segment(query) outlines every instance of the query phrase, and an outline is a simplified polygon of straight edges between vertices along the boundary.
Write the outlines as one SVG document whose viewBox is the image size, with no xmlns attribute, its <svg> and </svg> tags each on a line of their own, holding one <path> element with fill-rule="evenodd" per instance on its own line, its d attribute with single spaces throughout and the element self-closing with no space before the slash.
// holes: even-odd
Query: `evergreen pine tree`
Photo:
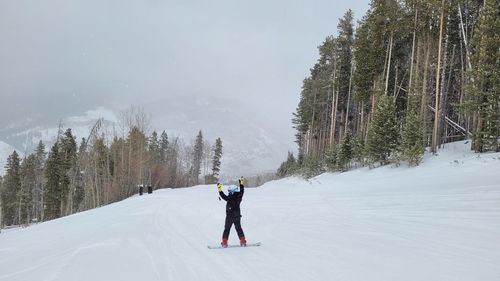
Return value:
<svg viewBox="0 0 500 281">
<path fill-rule="evenodd" d="M 298 166 L 297 161 L 293 153 L 292 152 L 288 152 L 288 154 L 286 164 L 286 169 L 287 175 L 293 175 L 297 172 Z"/>
<path fill-rule="evenodd" d="M 337 144 L 333 144 L 327 151 L 325 159 L 325 163 L 328 170 L 332 172 L 337 170 L 338 164 L 338 159 L 339 149 Z"/>
<path fill-rule="evenodd" d="M 147 139 L 143 131 L 137 126 L 133 126 L 129 132 L 125 142 L 126 151 L 125 168 L 125 186 L 127 187 L 126 196 L 129 196 L 136 193 L 136 189 L 139 184 L 147 184 L 150 175 L 145 167 L 147 156 Z M 97 161 L 106 160 L 101 158 L 105 156 L 104 146 L 106 145 L 100 141 L 93 146 L 91 150 L 93 161 Z M 104 171 L 100 171 L 100 175 L 104 175 Z M 104 169 L 103 165 L 100 166 Z"/>
<path fill-rule="evenodd" d="M 203 156 L 203 136 L 201 130 L 200 130 L 196 138 L 193 153 L 193 157 L 191 169 L 191 173 L 192 179 L 193 179 L 195 184 L 199 184 L 199 176 L 201 172 L 201 163 Z"/>
<path fill-rule="evenodd" d="M 150 138 L 149 139 L 149 143 L 148 148 L 152 162 L 152 163 L 156 164 L 160 163 L 161 160 L 160 145 L 158 138 L 158 134 L 154 130 Z"/>
<path fill-rule="evenodd" d="M 288 176 L 294 175 L 297 171 L 298 167 L 297 162 L 292 152 L 288 152 L 287 160 L 280 165 L 277 172 L 277 176 L 281 178 Z"/>
<path fill-rule="evenodd" d="M 401 145 L 401 149 L 403 160 L 407 161 L 411 165 L 418 165 L 421 160 L 425 150 L 423 135 L 423 122 L 420 117 L 417 111 L 412 108 L 407 114 L 403 128 Z"/>
<path fill-rule="evenodd" d="M 60 150 L 59 154 L 60 158 L 60 162 L 58 163 L 60 172 L 60 195 L 59 193 L 61 207 L 60 208 L 61 213 L 60 216 L 63 216 L 70 213 L 71 206 L 67 204 L 72 202 L 72 197 L 74 193 L 74 182 L 76 169 L 77 151 L 77 145 L 75 139 L 76 138 L 72 135 L 72 131 L 69 127 L 65 132 L 60 145 Z"/>
<path fill-rule="evenodd" d="M 110 203 L 112 194 L 111 195 L 112 190 L 110 190 L 110 176 L 109 149 L 105 143 L 104 138 L 99 138 L 93 143 L 91 152 L 94 156 L 94 163 L 96 171 L 95 186 L 96 184 L 96 195 L 98 199 L 97 206 Z M 142 135 L 143 153 L 145 153 L 146 139 L 143 133 Z M 144 168 L 141 164 L 140 168 L 144 173 Z"/>
<path fill-rule="evenodd" d="M 360 21 L 356 32 L 354 44 L 355 67 L 354 78 L 354 86 L 356 93 L 355 97 L 359 101 L 367 101 L 372 92 L 372 82 L 374 78 L 374 73 L 371 62 L 372 58 L 371 54 L 372 48 L 371 44 L 372 40 L 367 18 L 366 16 Z"/>
<path fill-rule="evenodd" d="M 354 34 L 353 20 L 354 16 L 352 10 L 348 10 L 340 20 L 337 29 L 339 34 L 336 42 L 339 56 L 338 57 L 338 85 L 339 103 L 341 106 L 341 110 L 345 111 L 347 107 L 347 101 L 350 90 L 351 70 L 353 54 Z"/>
<path fill-rule="evenodd" d="M 169 149 L 169 142 L 167 133 L 164 130 L 160 136 L 159 147 L 160 153 L 159 151 L 160 156 L 160 160 L 163 165 L 167 164 L 169 159 L 167 157 Z"/>
<path fill-rule="evenodd" d="M 353 140 L 351 132 L 348 130 L 346 134 L 344 136 L 342 140 L 338 154 L 337 161 L 337 165 L 339 169 L 339 170 L 344 171 L 348 169 L 350 165 L 350 163 L 353 158 Z"/>
<path fill-rule="evenodd" d="M 22 162 L 20 170 L 21 182 L 21 187 L 18 193 L 18 198 L 20 214 L 20 223 L 25 225 L 29 224 L 34 216 L 33 200 L 36 189 L 36 157 L 34 153 L 25 158 Z"/>
<path fill-rule="evenodd" d="M 59 164 L 61 160 L 59 147 L 59 143 L 57 141 L 52 147 L 46 162 L 45 175 L 47 181 L 46 184 L 43 197 L 44 201 L 44 220 L 49 220 L 54 219 L 60 217 L 61 213 L 61 179 L 60 166 Z"/>
<path fill-rule="evenodd" d="M 219 181 L 221 162 L 221 160 L 223 152 L 222 150 L 223 148 L 221 139 L 220 137 L 216 139 L 216 143 L 215 143 L 213 156 L 212 161 L 212 179 L 215 183 Z"/>
<path fill-rule="evenodd" d="M 311 178 L 318 175 L 322 172 L 322 167 L 320 159 L 315 155 L 314 154 L 312 155 L 306 156 L 304 160 L 304 164 L 302 168 L 302 174 L 306 179 Z"/>
<path fill-rule="evenodd" d="M 287 166 L 287 161 L 285 161 L 281 163 L 276 173 L 276 174 L 278 178 L 283 178 L 287 176 L 287 169 L 286 164 Z"/>
<path fill-rule="evenodd" d="M 382 165 L 388 164 L 390 155 L 397 149 L 398 141 L 398 130 L 395 115 L 395 106 L 392 98 L 386 95 L 382 95 L 377 100 L 376 108 L 374 113 L 372 122 L 369 129 L 367 143 L 367 154 L 372 163 L 378 162 Z"/>
<path fill-rule="evenodd" d="M 475 128 L 472 147 L 476 152 L 481 152 L 491 150 L 496 151 L 500 151 L 499 139 L 500 135 L 500 59 L 500 6 L 497 0 L 485 0 L 484 5 L 480 13 L 478 26 L 473 39 L 474 54 L 472 59 L 473 63 L 473 68 L 470 74 L 470 82 L 469 89 L 471 93 L 468 106 L 470 111 L 477 113 Z"/>
<path fill-rule="evenodd" d="M 166 173 L 167 171 L 167 177 L 166 184 L 169 186 L 178 186 L 179 166 L 180 159 L 179 158 L 179 153 L 180 149 L 179 140 L 178 138 L 174 138 L 173 140 L 168 143 L 166 155 L 167 163 L 167 168 Z"/>
<path fill-rule="evenodd" d="M 85 194 L 83 174 L 83 169 L 87 156 L 87 143 L 85 138 L 82 138 L 80 145 L 78 149 L 77 158 L 77 167 L 78 167 L 75 186 L 75 190 L 73 196 L 73 211 L 78 212 L 83 210 L 83 204 Z"/>
<path fill-rule="evenodd" d="M 18 194 L 20 191 L 21 184 L 20 169 L 20 159 L 18 153 L 15 151 L 8 157 L 7 162 L 5 167 L 6 171 L 3 181 L 1 196 L 2 217 L 2 223 L 5 225 L 15 225 L 19 224 L 19 209 Z"/>
<path fill-rule="evenodd" d="M 161 154 L 160 145 L 156 131 L 153 132 L 149 139 L 148 148 L 149 157 L 147 167 L 149 171 L 150 178 L 149 182 L 152 186 L 156 187 L 161 184 L 161 169 L 162 171 Z"/>
<path fill-rule="evenodd" d="M 365 165 L 365 141 L 361 133 L 358 136 L 353 139 L 353 160 L 357 163 L 361 165 Z"/>
<path fill-rule="evenodd" d="M 3 212 L 2 201 L 2 193 L 4 192 L 3 185 L 3 178 L 0 174 L 0 234 L 3 227 L 3 217 L 2 210 Z"/>
<path fill-rule="evenodd" d="M 35 151 L 35 167 L 36 179 L 35 188 L 33 196 L 33 209 L 34 215 L 33 213 L 34 218 L 38 221 L 43 221 L 43 209 L 44 207 L 43 198 L 45 183 L 45 173 L 44 175 L 45 163 L 47 154 L 45 150 L 45 146 L 41 140 L 40 140 Z"/>
</svg>

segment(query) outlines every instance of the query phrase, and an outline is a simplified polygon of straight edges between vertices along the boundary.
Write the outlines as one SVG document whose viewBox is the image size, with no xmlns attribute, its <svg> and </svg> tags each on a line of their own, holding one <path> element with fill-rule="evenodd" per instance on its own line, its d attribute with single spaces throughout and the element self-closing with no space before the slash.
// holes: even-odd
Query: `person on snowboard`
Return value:
<svg viewBox="0 0 500 281">
<path fill-rule="evenodd" d="M 228 188 L 228 195 L 225 195 L 222 189 L 222 185 L 219 183 L 217 183 L 217 187 L 220 197 L 227 202 L 226 206 L 226 210 L 225 227 L 223 232 L 221 246 L 226 248 L 228 245 L 228 239 L 230 231 L 232 224 L 234 224 L 240 241 L 240 246 L 246 246 L 246 242 L 245 238 L 244 233 L 241 226 L 241 218 L 240 205 L 244 192 L 244 185 L 245 181 L 242 176 L 239 180 L 239 187 L 235 185 L 230 185 Z"/>
</svg>

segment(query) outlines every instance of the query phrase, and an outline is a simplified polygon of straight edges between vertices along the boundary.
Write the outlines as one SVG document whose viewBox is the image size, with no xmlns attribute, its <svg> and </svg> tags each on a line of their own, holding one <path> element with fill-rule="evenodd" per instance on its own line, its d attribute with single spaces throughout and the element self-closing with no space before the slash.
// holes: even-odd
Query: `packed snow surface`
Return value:
<svg viewBox="0 0 500 281">
<path fill-rule="evenodd" d="M 237 248 L 209 250 L 206 246 L 219 244 L 224 221 L 225 205 L 218 198 L 215 186 L 202 186 L 186 189 L 160 190 L 97 209 L 21 229 L 4 230 L 0 235 L 0 280 L 93 281 L 182 280 L 378 280 L 382 281 L 393 280 L 500 280 L 500 153 L 478 155 L 468 152 L 468 145 L 456 143 L 447 146 L 438 156 L 426 156 L 425 162 L 419 167 L 383 167 L 372 169 L 363 168 L 344 173 L 324 174 L 308 181 L 292 178 L 271 182 L 259 188 L 247 188 L 242 205 L 242 225 L 249 242 L 263 242 L 261 247 Z M 232 245 L 238 241 L 233 228 L 230 238 Z"/>
</svg>

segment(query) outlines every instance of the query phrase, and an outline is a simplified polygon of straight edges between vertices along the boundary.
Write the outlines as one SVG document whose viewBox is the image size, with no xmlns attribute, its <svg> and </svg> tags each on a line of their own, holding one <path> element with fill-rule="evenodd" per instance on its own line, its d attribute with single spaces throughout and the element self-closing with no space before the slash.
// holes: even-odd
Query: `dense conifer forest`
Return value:
<svg viewBox="0 0 500 281">
<path fill-rule="evenodd" d="M 471 150 L 478 152 L 499 151 L 500 123 L 500 6 L 498 0 L 404 0 L 372 0 L 366 14 L 355 24 L 353 12 L 348 10 L 338 23 L 336 35 L 327 37 L 319 47 L 319 58 L 303 81 L 299 104 L 293 118 L 299 155 L 289 154 L 287 159 L 278 170 L 278 176 L 297 174 L 312 176 L 326 170 L 343 172 L 353 166 L 372 166 L 405 162 L 411 165 L 418 165 L 427 146 L 436 155 L 443 143 L 471 138 Z"/>
</svg>

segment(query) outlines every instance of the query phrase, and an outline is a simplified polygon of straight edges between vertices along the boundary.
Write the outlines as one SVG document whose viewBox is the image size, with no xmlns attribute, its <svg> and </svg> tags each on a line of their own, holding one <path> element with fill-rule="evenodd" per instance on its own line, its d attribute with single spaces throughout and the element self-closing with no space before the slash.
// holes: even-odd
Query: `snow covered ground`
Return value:
<svg viewBox="0 0 500 281">
<path fill-rule="evenodd" d="M 247 189 L 242 206 L 242 224 L 249 242 L 262 241 L 261 247 L 208 250 L 206 245 L 219 243 L 224 221 L 224 204 L 218 200 L 215 186 L 202 186 L 186 189 L 156 191 L 150 195 L 138 196 L 108 206 L 22 229 L 3 231 L 0 235 L 0 280 L 37 280 L 55 281 L 88 280 L 119 281 L 156 280 L 342 280 L 440 280 L 500 280 L 500 153 L 476 155 L 468 152 L 468 145 L 453 143 L 442 150 L 439 156 L 426 156 L 425 162 L 419 167 L 383 167 L 370 170 L 365 168 L 341 174 L 325 174 L 308 181 L 292 178 L 271 182 L 259 188 Z M 236 244 L 234 228 L 229 241 Z"/>
</svg>

